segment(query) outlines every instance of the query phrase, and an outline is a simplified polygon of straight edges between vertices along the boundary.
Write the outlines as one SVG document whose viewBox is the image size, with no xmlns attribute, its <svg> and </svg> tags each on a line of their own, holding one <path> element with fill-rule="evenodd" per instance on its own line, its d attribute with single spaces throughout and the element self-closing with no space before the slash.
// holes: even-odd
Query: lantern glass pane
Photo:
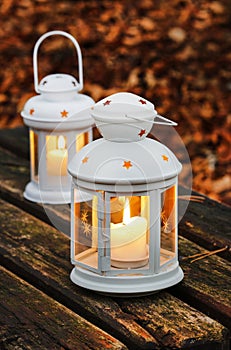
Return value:
<svg viewBox="0 0 231 350">
<path fill-rule="evenodd" d="M 176 253 L 176 209 L 177 201 L 176 190 L 176 186 L 166 189 L 161 195 L 161 239 L 160 243 L 161 247 L 160 254 L 160 266 L 171 260 L 175 257 Z"/>
<path fill-rule="evenodd" d="M 31 170 L 31 175 L 32 181 L 36 182 L 37 184 L 38 180 L 38 134 L 33 131 L 34 130 L 30 130 L 30 152 Z"/>
<path fill-rule="evenodd" d="M 60 135 L 47 135 L 46 138 L 46 163 L 47 175 L 50 176 L 67 176 L 67 166 L 68 158 L 67 145 L 67 141 L 66 136 Z"/>
<path fill-rule="evenodd" d="M 89 143 L 89 133 L 87 132 L 83 132 L 85 133 L 78 134 L 76 137 L 76 152 L 80 151 L 81 147 L 82 148 Z"/>
<path fill-rule="evenodd" d="M 75 187 L 74 192 L 73 217 L 73 240 L 72 244 L 74 244 L 73 249 L 73 258 L 75 262 L 80 263 L 91 269 L 97 269 L 98 265 L 98 255 L 97 251 L 98 245 L 98 214 L 97 216 L 98 199 L 97 195 L 87 193 L 81 191 L 81 194 Z"/>
<path fill-rule="evenodd" d="M 110 230 L 111 266 L 121 269 L 136 269 L 141 267 L 148 266 L 149 255 L 148 251 L 149 235 L 150 217 L 149 213 L 150 211 L 149 196 L 119 196 L 110 198 Z"/>
</svg>

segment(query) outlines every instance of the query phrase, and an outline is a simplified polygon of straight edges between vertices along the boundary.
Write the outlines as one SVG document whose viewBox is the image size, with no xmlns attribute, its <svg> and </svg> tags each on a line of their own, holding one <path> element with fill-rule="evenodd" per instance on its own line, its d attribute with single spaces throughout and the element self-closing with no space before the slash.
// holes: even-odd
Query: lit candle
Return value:
<svg viewBox="0 0 231 350">
<path fill-rule="evenodd" d="M 67 175 L 67 161 L 68 155 L 67 150 L 65 147 L 65 139 L 61 134 L 58 138 L 58 148 L 50 151 L 47 154 L 47 171 L 48 175 L 55 176 L 63 176 Z"/>
<path fill-rule="evenodd" d="M 147 230 L 147 221 L 144 217 L 137 216 L 130 218 L 130 209 L 128 197 L 125 202 L 125 206 L 123 214 L 123 222 L 116 224 L 111 223 L 111 255 L 112 265 L 118 267 L 124 268 L 129 267 L 137 267 L 145 265 L 147 262 L 146 232 Z"/>
</svg>

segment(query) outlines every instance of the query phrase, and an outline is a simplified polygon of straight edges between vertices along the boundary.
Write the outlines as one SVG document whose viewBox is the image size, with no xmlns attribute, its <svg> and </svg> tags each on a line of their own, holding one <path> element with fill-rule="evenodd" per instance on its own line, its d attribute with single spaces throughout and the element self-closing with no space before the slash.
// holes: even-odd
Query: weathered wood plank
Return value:
<svg viewBox="0 0 231 350">
<path fill-rule="evenodd" d="M 7 150 L 8 150 L 17 155 L 21 158 L 29 159 L 29 139 L 28 128 L 24 126 L 19 126 L 21 127 L 6 129 L 0 129 L 0 145 Z"/>
<path fill-rule="evenodd" d="M 132 317 L 122 311 L 118 304 L 111 299 L 87 291 L 79 288 L 70 281 L 69 276 L 72 267 L 69 261 L 69 240 L 67 236 L 61 233 L 44 223 L 39 221 L 15 207 L 7 203 L 0 200 L 0 233 L 0 263 L 5 266 L 19 276 L 26 280 L 64 304 L 79 314 L 85 317 L 117 338 L 127 345 L 134 346 L 138 349 L 158 348 L 155 338 L 149 334 L 146 330 L 134 321 Z"/>
<path fill-rule="evenodd" d="M 180 284 L 174 288 L 174 295 L 180 296 L 184 300 L 188 302 L 221 322 L 231 329 L 231 263 L 223 259 L 216 255 L 206 257 L 200 260 L 193 262 L 193 259 L 187 258 L 195 254 L 206 252 L 204 249 L 194 243 L 188 241 L 188 240 L 180 236 L 179 241 L 179 253 L 182 258 L 180 260 L 180 264 L 184 271 L 185 277 L 181 284 Z"/>
<path fill-rule="evenodd" d="M 145 327 L 151 334 L 155 335 L 155 337 L 165 349 L 184 349 L 188 348 L 197 349 L 223 349 L 225 346 L 228 350 L 228 338 L 226 344 L 220 341 L 224 336 L 224 340 L 227 336 L 226 332 L 220 324 L 208 317 L 201 313 L 197 312 L 182 301 L 173 297 L 165 292 L 147 297 L 133 299 L 132 303 L 125 299 L 119 301 L 120 305 L 124 311 L 133 314 L 137 322 Z"/>
<path fill-rule="evenodd" d="M 3 268 L 0 267 L 1 278 L 0 281 L 0 345 L 1 349 L 47 349 L 81 349 L 85 350 L 89 349 L 112 349 L 116 350 L 123 349 L 128 349 L 121 342 L 87 321 L 62 305 Z"/>
<path fill-rule="evenodd" d="M 228 246 L 228 249 L 218 254 L 222 257 L 231 260 L 231 232 L 230 227 L 231 209 L 230 207 L 217 202 L 205 196 L 200 197 L 204 200 L 200 202 L 190 202 L 186 212 L 184 216 L 179 225 L 179 230 L 181 235 L 210 250 L 214 250 Z"/>
<path fill-rule="evenodd" d="M 181 348 L 182 346 L 194 349 L 198 345 L 208 342 L 209 346 L 217 346 L 216 349 L 226 349 L 227 333 L 226 328 L 177 299 L 166 292 L 161 293 L 148 297 L 144 297 L 137 299 L 128 299 L 125 304 L 119 305 L 121 301 L 116 300 L 89 292 L 74 285 L 69 281 L 69 274 L 71 267 L 69 260 L 69 242 L 68 238 L 47 225 L 25 213 L 22 217 L 22 211 L 6 202 L 0 201 L 0 224 L 2 232 L 0 239 L 0 262 L 19 275 L 83 316 L 102 328 L 131 348 L 141 349 L 158 348 L 165 348 L 170 343 L 166 340 L 171 332 L 171 348 Z M 160 319 L 156 320 L 154 316 L 150 327 L 150 320 L 146 323 L 137 316 L 138 309 L 134 305 L 139 302 L 143 317 L 150 314 L 150 299 L 156 307 L 156 312 L 162 315 L 163 324 L 160 331 Z M 212 286 L 208 284 L 205 294 L 214 299 L 211 290 Z M 221 302 L 227 297 L 221 291 L 220 295 L 215 297 Z M 175 327 L 176 321 L 182 318 L 180 327 Z M 185 312 L 190 320 L 186 322 L 182 316 Z M 190 275 L 185 277 L 190 285 Z M 198 334 L 199 327 L 202 331 Z M 184 249 L 181 254 L 185 255 Z M 188 245 L 192 244 L 187 240 Z"/>
<path fill-rule="evenodd" d="M 23 197 L 23 193 L 26 185 L 29 181 L 30 177 L 29 168 L 29 163 L 26 159 L 21 159 L 9 152 L 0 148 L 0 189 L 1 197 L 23 209 L 45 222 L 54 226 L 60 230 L 68 235 L 70 234 L 70 208 L 69 204 L 57 205 L 49 205 L 39 204 L 28 201 Z"/>
</svg>

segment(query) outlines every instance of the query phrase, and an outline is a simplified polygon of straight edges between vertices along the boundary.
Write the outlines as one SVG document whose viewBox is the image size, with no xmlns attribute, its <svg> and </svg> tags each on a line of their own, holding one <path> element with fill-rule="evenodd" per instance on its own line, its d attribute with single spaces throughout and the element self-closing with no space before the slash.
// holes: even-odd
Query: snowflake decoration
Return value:
<svg viewBox="0 0 231 350">
<path fill-rule="evenodd" d="M 166 216 L 164 209 L 161 213 L 162 226 L 165 233 L 167 233 L 169 231 L 170 227 L 169 223 Z"/>
<path fill-rule="evenodd" d="M 91 232 L 91 225 L 86 222 L 83 222 L 83 231 L 86 236 L 89 236 Z"/>
<path fill-rule="evenodd" d="M 82 212 L 84 213 L 81 214 L 81 221 L 83 222 L 87 222 L 88 214 L 86 210 Z"/>
</svg>

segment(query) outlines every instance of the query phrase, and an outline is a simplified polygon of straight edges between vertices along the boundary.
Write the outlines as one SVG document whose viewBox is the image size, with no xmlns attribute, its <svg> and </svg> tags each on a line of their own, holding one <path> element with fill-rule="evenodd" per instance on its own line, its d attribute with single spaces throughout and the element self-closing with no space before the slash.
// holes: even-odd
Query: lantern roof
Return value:
<svg viewBox="0 0 231 350">
<path fill-rule="evenodd" d="M 94 105 L 94 100 L 90 97 L 84 94 L 77 92 L 78 88 L 78 82 L 72 76 L 66 75 L 55 74 L 43 78 L 39 85 L 38 90 L 42 93 L 29 99 L 25 104 L 21 114 L 24 119 L 25 124 L 31 127 L 47 129 L 52 129 L 57 128 L 63 130 L 74 128 L 80 129 L 93 126 L 94 121 L 90 114 L 90 107 Z M 48 82 L 45 85 L 44 82 Z"/>
<path fill-rule="evenodd" d="M 70 164 L 68 170 L 73 177 L 78 181 L 84 182 L 86 187 L 92 188 L 92 184 L 107 184 L 111 185 L 118 184 L 122 185 L 131 184 L 131 185 L 152 183 L 173 178 L 181 171 L 182 166 L 170 149 L 159 142 L 149 138 L 143 140 L 138 142 L 112 142 L 104 139 L 100 139 L 92 142 L 83 148 L 75 155 Z"/>
</svg>

